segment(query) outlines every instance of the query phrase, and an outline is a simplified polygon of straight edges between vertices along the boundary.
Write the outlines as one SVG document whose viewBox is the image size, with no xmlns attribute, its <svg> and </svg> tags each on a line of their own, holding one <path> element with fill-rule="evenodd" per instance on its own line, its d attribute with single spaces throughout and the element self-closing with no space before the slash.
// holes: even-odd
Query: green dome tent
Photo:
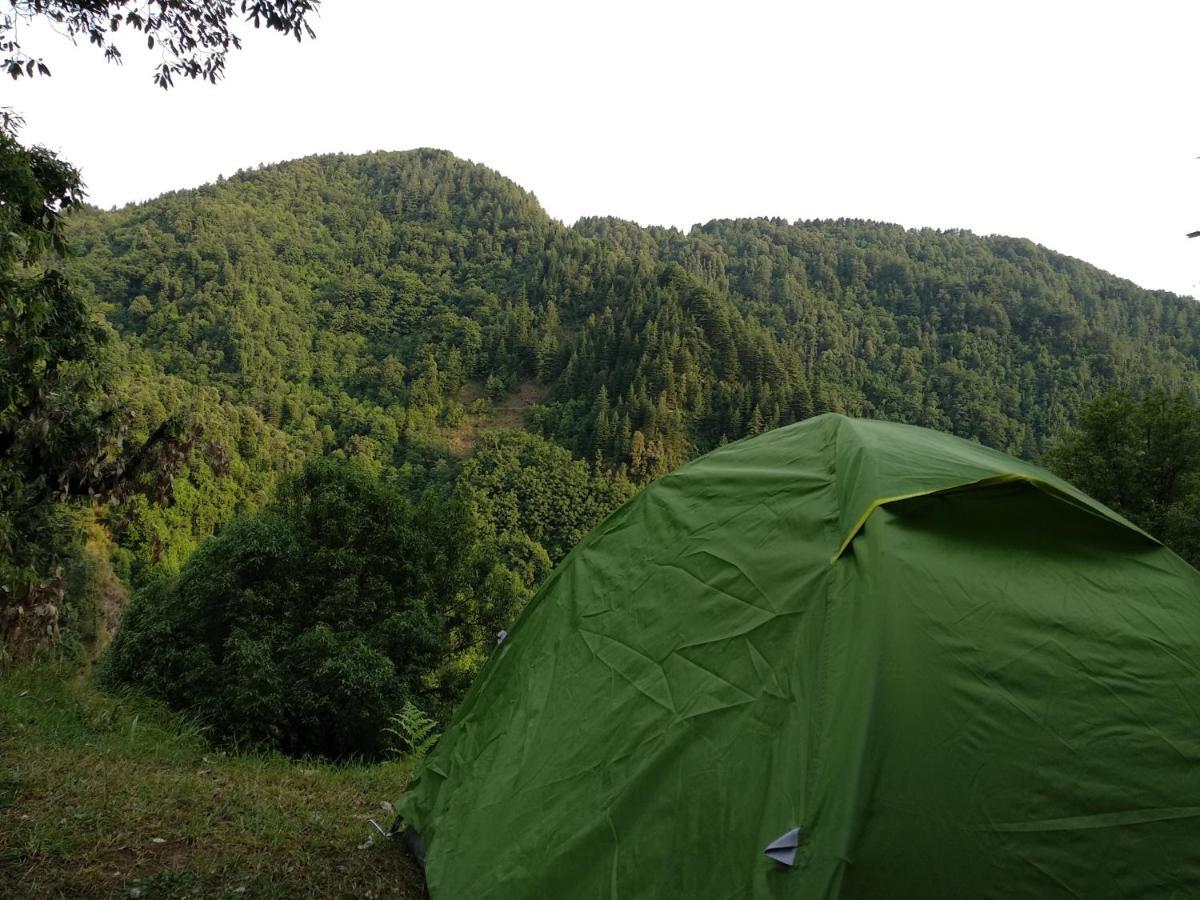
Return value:
<svg viewBox="0 0 1200 900">
<path fill-rule="evenodd" d="M 559 566 L 493 654 L 441 740 L 400 801 L 400 814 L 423 843 L 428 884 L 433 900 L 703 898 L 1200 897 L 1200 574 L 1120 516 L 1041 469 L 953 437 L 912 427 L 828 415 L 724 447 L 664 477 L 593 530 Z"/>
</svg>

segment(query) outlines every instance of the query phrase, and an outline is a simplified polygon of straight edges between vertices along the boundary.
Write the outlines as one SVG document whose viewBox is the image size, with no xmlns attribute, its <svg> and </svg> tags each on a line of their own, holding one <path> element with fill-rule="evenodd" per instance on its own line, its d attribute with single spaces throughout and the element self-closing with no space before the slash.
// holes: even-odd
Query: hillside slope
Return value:
<svg viewBox="0 0 1200 900">
<path fill-rule="evenodd" d="M 132 557 L 177 566 L 199 539 L 231 516 L 259 505 L 275 474 L 309 454 L 336 450 L 398 473 L 452 468 L 447 442 L 460 454 L 512 390 L 543 399 L 527 408 L 526 425 L 588 459 L 623 468 L 640 483 L 719 443 L 828 410 L 900 420 L 943 429 L 1034 458 L 1092 396 L 1115 383 L 1138 390 L 1154 384 L 1194 394 L 1200 382 L 1200 309 L 1192 300 L 1150 291 L 1025 241 L 855 221 L 718 220 L 684 232 L 588 218 L 570 229 L 548 217 L 531 194 L 491 170 L 433 149 L 397 153 L 313 157 L 247 171 L 222 182 L 111 212 L 92 211 L 75 221 L 76 272 L 123 340 L 131 362 L 131 412 L 143 434 L 168 415 L 185 415 L 196 427 L 193 457 L 166 503 L 121 506 L 109 520 Z"/>
</svg>

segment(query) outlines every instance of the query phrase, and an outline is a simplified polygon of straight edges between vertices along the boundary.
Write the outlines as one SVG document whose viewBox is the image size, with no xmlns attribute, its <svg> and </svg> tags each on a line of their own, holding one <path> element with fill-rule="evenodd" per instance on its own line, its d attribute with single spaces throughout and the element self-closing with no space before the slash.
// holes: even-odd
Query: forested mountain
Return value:
<svg viewBox="0 0 1200 900">
<path fill-rule="evenodd" d="M 134 500 L 108 515 L 122 542 L 138 558 L 178 566 L 201 538 L 238 511 L 259 506 L 276 470 L 293 468 L 302 456 L 336 451 L 400 473 L 453 471 L 443 449 L 449 435 L 529 385 L 526 426 L 589 461 L 641 483 L 718 444 L 829 409 L 942 428 L 1032 458 L 1075 418 L 1082 402 L 1113 384 L 1193 393 L 1200 382 L 1200 310 L 1192 300 L 1150 291 L 1023 240 L 850 221 L 724 220 L 682 232 L 609 219 L 583 219 L 571 229 L 549 218 L 532 195 L 493 171 L 436 150 L 419 151 L 312 157 L 244 172 L 224 181 L 110 212 L 89 210 L 74 221 L 75 273 L 121 336 L 132 372 L 129 409 L 142 432 L 185 410 L 193 438 L 187 470 L 163 504 Z"/>
<path fill-rule="evenodd" d="M 907 230 L 895 225 L 849 220 L 806 222 L 758 219 L 710 222 L 687 235 L 610 220 L 583 220 L 575 230 L 642 257 L 678 262 L 696 280 L 730 300 L 742 315 L 764 326 L 802 364 L 804 377 L 822 406 L 948 430 L 1021 455 L 1036 456 L 1078 412 L 1081 401 L 1108 384 L 1193 391 L 1196 383 L 1200 312 L 1194 302 L 1163 292 L 1151 292 L 1022 239 L 981 237 L 962 231 Z"/>
</svg>

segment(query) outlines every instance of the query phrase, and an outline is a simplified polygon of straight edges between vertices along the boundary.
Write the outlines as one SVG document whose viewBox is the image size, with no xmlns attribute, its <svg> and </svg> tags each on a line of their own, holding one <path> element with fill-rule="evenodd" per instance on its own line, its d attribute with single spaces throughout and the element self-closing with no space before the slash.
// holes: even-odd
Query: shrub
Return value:
<svg viewBox="0 0 1200 900">
<path fill-rule="evenodd" d="M 479 540 L 470 509 L 447 493 L 429 492 L 415 503 L 356 463 L 327 459 L 310 462 L 300 474 L 283 483 L 274 501 L 259 515 L 232 525 L 200 547 L 177 576 L 161 579 L 137 593 L 106 659 L 106 677 L 136 686 L 198 716 L 219 738 L 301 754 L 376 756 L 387 748 L 387 721 L 410 701 L 444 715 L 482 659 L 481 651 L 529 592 L 523 581 L 507 572 Z"/>
</svg>

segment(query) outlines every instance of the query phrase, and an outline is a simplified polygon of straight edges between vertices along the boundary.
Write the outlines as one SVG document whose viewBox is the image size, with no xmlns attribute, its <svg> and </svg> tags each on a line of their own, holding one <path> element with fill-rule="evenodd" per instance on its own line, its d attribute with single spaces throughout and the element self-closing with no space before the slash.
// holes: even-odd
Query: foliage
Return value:
<svg viewBox="0 0 1200 900">
<path fill-rule="evenodd" d="M 105 334 L 93 319 L 83 298 L 72 289 L 56 261 L 65 249 L 63 214 L 79 202 L 81 189 L 78 172 L 42 147 L 27 148 L 18 143 L 14 130 L 0 129 L 0 295 L 5 299 L 0 308 L 0 459 L 18 460 L 24 480 L 37 482 L 36 492 L 65 489 L 75 466 L 62 458 L 78 434 L 62 433 L 63 420 L 71 418 L 55 406 L 65 388 L 93 374 L 85 368 Z M 79 373 L 72 364 L 85 366 Z"/>
<path fill-rule="evenodd" d="M 443 706 L 453 701 L 462 682 L 445 673 L 459 657 L 474 655 L 525 598 L 523 584 L 506 574 L 476 538 L 476 528 L 464 504 L 430 491 L 415 504 L 355 463 L 318 458 L 283 483 L 274 501 L 255 517 L 236 522 L 198 548 L 177 577 L 160 579 L 137 594 L 109 654 L 108 671 L 112 679 L 138 685 L 176 707 L 192 710 L 220 738 L 297 753 L 314 753 L 332 757 L 379 754 L 389 716 L 415 697 Z"/>
<path fill-rule="evenodd" d="M 633 488 L 627 480 L 573 458 L 570 452 L 537 436 L 519 431 L 494 431 L 483 436 L 459 476 L 459 482 L 476 509 L 482 524 L 495 536 L 518 534 L 527 536 L 543 548 L 550 564 L 556 564 L 600 519 L 632 496 Z"/>
<path fill-rule="evenodd" d="M 1200 384 L 1200 307 L 1188 299 L 1147 290 L 1024 240 L 848 220 L 789 222 L 777 219 L 716 220 L 683 233 L 605 219 L 581 221 L 576 229 L 640 259 L 675 261 L 696 281 L 729 300 L 748 325 L 767 331 L 783 362 L 798 361 L 802 378 L 786 381 L 773 368 L 758 376 L 755 355 L 738 349 L 736 371 L 743 383 L 792 386 L 756 399 L 727 375 L 721 379 L 737 415 L 722 431 L 729 438 L 789 421 L 787 401 L 806 409 L 805 390 L 813 411 L 831 410 L 916 424 L 952 432 L 1033 459 L 1077 418 L 1084 403 L 1115 385 L 1142 392 L 1155 386 L 1192 395 Z M 682 368 L 675 362 L 666 409 L 689 406 L 676 400 Z M 610 408 L 628 387 L 608 382 Z M 709 316 L 713 336 L 727 329 Z M 700 433 L 702 448 L 719 437 Z M 711 356 L 698 367 L 702 373 L 716 362 Z M 645 394 L 655 402 L 653 386 Z"/>
<path fill-rule="evenodd" d="M 22 50 L 19 38 L 19 25 L 41 19 L 53 23 L 58 31 L 74 42 L 80 36 L 102 51 L 107 60 L 120 63 L 122 55 L 115 38 L 120 29 L 143 34 L 149 49 L 159 46 L 163 59 L 154 71 L 154 83 L 165 89 L 172 86 L 174 75 L 216 82 L 223 75 L 228 51 L 241 48 L 241 41 L 231 24 L 239 14 L 256 28 L 264 27 L 295 38 L 315 37 L 308 18 L 318 10 L 319 0 L 8 0 L 10 11 L 0 16 L 0 53 L 7 54 L 0 63 L 13 79 L 51 74 L 44 60 L 31 57 Z"/>
<path fill-rule="evenodd" d="M 372 457 L 386 465 L 402 445 L 459 416 L 467 381 L 482 383 L 493 404 L 519 383 L 535 380 L 548 387 L 548 402 L 529 411 L 531 428 L 578 454 L 643 482 L 718 444 L 828 410 L 908 421 L 957 433 L 1029 457 L 1037 457 L 1089 399 L 1113 385 L 1193 391 L 1200 382 L 1200 312 L 1179 297 L 1147 291 L 1024 241 L 857 222 L 717 221 L 684 233 L 609 220 L 585 220 L 569 230 L 549 219 L 529 194 L 489 170 L 432 150 L 314 157 L 243 173 L 227 181 L 78 222 L 77 238 L 87 254 L 78 266 L 116 327 L 158 369 L 221 389 L 229 400 L 251 406 L 302 445 Z"/>
<path fill-rule="evenodd" d="M 394 739 L 394 744 L 389 749 L 393 754 L 412 757 L 418 759 L 425 755 L 437 739 L 436 721 L 427 715 L 409 700 L 401 708 L 399 712 L 390 717 L 388 726 L 383 730 Z"/>
<path fill-rule="evenodd" d="M 152 495 L 155 506 L 169 509 L 177 498 L 171 484 L 177 471 L 191 463 L 191 448 L 201 437 L 200 426 L 175 410 L 164 411 L 149 429 L 131 408 L 127 371 L 109 327 L 96 314 L 94 303 L 68 277 L 62 264 L 67 251 L 65 215 L 81 206 L 84 194 L 79 171 L 44 148 L 23 146 L 16 138 L 22 119 L 9 108 L 0 109 L 0 657 L 17 650 L 40 650 L 58 641 L 64 617 L 89 586 L 70 576 L 82 558 L 76 514 L 82 497 L 95 502 L 121 499 L 119 494 L 141 481 L 123 512 L 122 525 L 137 518 L 138 502 Z M 5 69 L 14 79 L 51 74 L 46 64 L 21 50 L 20 25 L 45 20 L 70 39 L 83 35 L 113 62 L 122 59 L 113 37 L 121 27 L 143 33 L 151 49 L 158 40 L 163 57 L 154 81 L 167 89 L 176 74 L 215 82 L 223 73 L 227 52 L 241 46 L 229 23 L 239 11 L 249 23 L 296 37 L 314 36 L 307 20 L 320 0 L 97 0 L 9 0 L 7 12 L 0 13 L 0 51 Z M 151 563 L 158 563 L 164 546 L 157 539 L 150 548 Z M 211 530 L 215 521 L 191 522 L 192 529 Z"/>
<path fill-rule="evenodd" d="M 119 467 L 108 458 L 114 442 L 120 440 L 119 428 L 112 425 L 114 413 L 106 395 L 111 370 L 100 365 L 107 330 L 93 318 L 83 297 L 73 289 L 58 263 L 65 248 L 63 215 L 81 201 L 79 172 L 44 148 L 22 146 L 16 138 L 16 121 L 8 118 L 0 131 L 0 309 L 0 637 L 7 636 L 10 644 L 44 644 L 56 638 L 64 605 L 63 590 L 65 570 L 79 555 L 78 531 L 62 499 L 105 488 Z"/>
<path fill-rule="evenodd" d="M 97 316 L 91 299 L 66 273 L 66 214 L 80 207 L 82 192 L 78 171 L 44 148 L 23 146 L 16 138 L 16 120 L 10 117 L 0 129 L 0 348 L 0 641 L 13 650 L 38 650 L 56 641 L 68 619 L 79 617 L 79 595 L 88 589 L 85 581 L 70 578 L 82 565 L 79 507 L 99 501 L 153 497 L 156 503 L 167 505 L 166 493 L 178 469 L 188 464 L 196 425 L 178 410 L 161 410 L 153 423 L 138 415 L 120 343 L 109 326 Z"/>
<path fill-rule="evenodd" d="M 1157 389 L 1136 400 L 1128 391 L 1114 390 L 1094 400 L 1083 410 L 1078 427 L 1067 434 L 1046 454 L 1046 463 L 1058 473 L 1167 544 L 1195 566 L 1200 566 L 1200 406 L 1190 399 Z"/>
</svg>

